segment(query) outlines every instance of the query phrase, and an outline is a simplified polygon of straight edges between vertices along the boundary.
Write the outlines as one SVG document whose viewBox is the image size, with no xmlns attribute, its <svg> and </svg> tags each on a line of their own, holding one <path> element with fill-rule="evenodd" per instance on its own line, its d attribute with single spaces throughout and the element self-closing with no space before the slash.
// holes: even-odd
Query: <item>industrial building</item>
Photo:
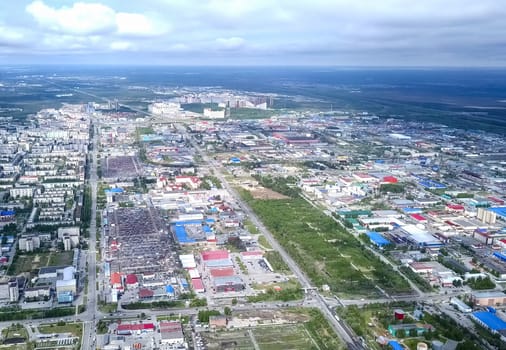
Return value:
<svg viewBox="0 0 506 350">
<path fill-rule="evenodd" d="M 429 324 L 425 324 L 417 323 L 415 324 L 398 324 L 390 325 L 388 326 L 388 330 L 393 336 L 397 336 L 396 335 L 399 330 L 404 330 L 405 334 L 409 334 L 411 330 L 416 330 L 417 334 L 417 336 L 421 336 L 426 332 L 429 330 L 434 330 L 433 326 Z"/>
<path fill-rule="evenodd" d="M 241 291 L 245 289 L 245 284 L 243 280 L 238 276 L 227 276 L 225 277 L 218 277 L 213 279 L 213 281 L 215 292 L 236 292 Z"/>
<path fill-rule="evenodd" d="M 384 238 L 381 234 L 373 231 L 370 231 L 365 234 L 369 237 L 369 238 L 373 244 L 380 248 L 383 248 L 391 243 L 388 239 Z"/>
<path fill-rule="evenodd" d="M 472 308 L 468 305 L 459 299 L 455 297 L 451 297 L 453 298 L 450 298 L 450 304 L 455 306 L 459 309 L 458 310 L 464 313 L 467 313 L 472 312 Z"/>
<path fill-rule="evenodd" d="M 164 344 L 174 346 L 181 346 L 185 344 L 184 336 L 181 323 L 176 321 L 169 322 L 160 322 L 159 325 L 161 339 L 161 343 Z"/>
<path fill-rule="evenodd" d="M 473 319 L 477 322 L 484 327 L 488 329 L 493 333 L 497 333 L 506 334 L 506 322 L 498 317 L 495 313 L 487 311 L 480 311 L 472 313 Z"/>
<path fill-rule="evenodd" d="M 506 304 L 506 294 L 500 291 L 491 291 L 487 292 L 476 292 L 472 294 L 472 300 L 475 306 L 501 306 Z"/>
</svg>

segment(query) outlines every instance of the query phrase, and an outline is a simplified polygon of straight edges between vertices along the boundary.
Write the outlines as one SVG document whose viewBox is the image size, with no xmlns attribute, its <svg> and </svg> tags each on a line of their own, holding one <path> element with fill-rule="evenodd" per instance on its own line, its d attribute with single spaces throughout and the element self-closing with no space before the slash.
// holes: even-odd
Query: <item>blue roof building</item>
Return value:
<svg viewBox="0 0 506 350">
<path fill-rule="evenodd" d="M 394 340 L 390 340 L 388 343 L 392 350 L 404 350 L 404 348 L 401 344 Z"/>
<path fill-rule="evenodd" d="M 473 318 L 480 324 L 491 331 L 493 333 L 497 333 L 503 330 L 506 330 L 506 322 L 496 316 L 497 314 L 486 311 L 480 311 L 472 313 Z"/>
<path fill-rule="evenodd" d="M 373 231 L 370 231 L 365 234 L 368 236 L 372 243 L 379 247 L 383 247 L 391 243 L 388 239 L 384 238 L 381 234 L 378 233 Z"/>
<path fill-rule="evenodd" d="M 171 285 L 167 285 L 165 289 L 167 294 L 172 295 L 176 294 L 175 293 L 175 290 L 173 286 Z"/>
</svg>

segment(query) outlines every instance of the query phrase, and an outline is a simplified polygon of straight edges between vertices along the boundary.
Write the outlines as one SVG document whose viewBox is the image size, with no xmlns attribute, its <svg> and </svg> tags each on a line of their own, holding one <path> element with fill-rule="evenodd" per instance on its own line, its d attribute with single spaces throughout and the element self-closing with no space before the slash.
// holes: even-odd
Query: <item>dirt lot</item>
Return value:
<svg viewBox="0 0 506 350">
<path fill-rule="evenodd" d="M 277 199 L 288 199 L 289 197 L 269 189 L 262 187 L 256 187 L 254 188 L 249 190 L 253 197 L 253 198 L 258 199 L 264 200 Z"/>
</svg>

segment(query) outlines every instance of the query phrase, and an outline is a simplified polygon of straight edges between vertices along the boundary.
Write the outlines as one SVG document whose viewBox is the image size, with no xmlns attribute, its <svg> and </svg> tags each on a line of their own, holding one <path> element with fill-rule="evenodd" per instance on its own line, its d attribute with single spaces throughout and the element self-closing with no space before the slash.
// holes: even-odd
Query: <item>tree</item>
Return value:
<svg viewBox="0 0 506 350">
<path fill-rule="evenodd" d="M 399 338 L 403 338 L 407 335 L 406 334 L 404 329 L 400 329 L 396 332 L 396 336 Z"/>
<path fill-rule="evenodd" d="M 231 302 L 232 302 L 232 305 L 237 305 L 238 301 L 237 298 L 233 298 Z"/>
<path fill-rule="evenodd" d="M 229 308 L 228 306 L 224 308 L 224 314 L 227 316 L 231 316 L 232 312 L 231 308 Z"/>
<path fill-rule="evenodd" d="M 409 336 L 412 337 L 417 337 L 418 335 L 418 333 L 416 329 L 414 328 L 412 329 L 410 329 L 409 332 Z"/>
</svg>

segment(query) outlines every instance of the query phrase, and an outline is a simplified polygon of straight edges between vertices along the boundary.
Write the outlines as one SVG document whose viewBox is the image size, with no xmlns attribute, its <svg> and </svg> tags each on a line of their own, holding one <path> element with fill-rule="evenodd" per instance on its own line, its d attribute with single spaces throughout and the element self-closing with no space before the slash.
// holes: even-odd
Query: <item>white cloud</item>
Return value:
<svg viewBox="0 0 506 350">
<path fill-rule="evenodd" d="M 109 32 L 115 29 L 115 11 L 104 5 L 97 3 L 84 3 L 80 2 L 74 3 L 72 7 L 62 7 L 58 9 L 48 6 L 42 1 L 38 0 L 31 3 L 26 7 L 26 11 L 33 16 L 33 17 L 41 26 L 57 32 L 84 35 Z"/>
<path fill-rule="evenodd" d="M 158 35 L 164 33 L 168 31 L 168 25 L 156 22 L 153 20 L 151 20 L 144 15 L 135 13 L 121 13 L 116 13 L 116 19 L 117 33 L 121 35 L 143 36 L 147 36 Z"/>
<path fill-rule="evenodd" d="M 13 43 L 22 41 L 25 37 L 20 31 L 7 27 L 1 24 L 0 25 L 0 42 L 11 42 Z"/>
<path fill-rule="evenodd" d="M 244 46 L 245 42 L 246 41 L 242 38 L 238 37 L 232 37 L 228 38 L 220 38 L 216 39 L 216 42 L 221 49 L 232 50 L 238 49 Z"/>
<path fill-rule="evenodd" d="M 401 58 L 407 51 L 423 62 L 433 60 L 439 53 L 455 59 L 483 60 L 484 52 L 496 57 L 506 57 L 506 41 L 503 34 L 506 30 L 506 7 L 501 0 L 446 0 L 443 7 L 440 0 L 264 0 L 148 0 L 136 1 L 114 0 L 26 0 L 9 1 L 3 0 L 0 19 L 0 44 L 22 53 L 23 45 L 40 51 L 72 54 L 72 50 L 93 53 L 131 51 L 143 59 L 156 60 L 156 55 L 171 52 L 183 57 L 203 57 L 199 53 L 206 53 L 206 57 L 229 57 L 233 63 L 236 58 L 245 59 L 263 57 L 277 63 L 292 59 L 304 63 L 321 60 L 339 65 L 341 57 L 350 57 L 348 63 L 352 64 L 360 59 L 376 64 L 378 57 L 385 57 L 384 61 L 405 63 Z M 162 35 L 170 31 L 171 35 Z"/>
<path fill-rule="evenodd" d="M 116 34 L 119 36 L 150 36 L 162 34 L 168 30 L 167 24 L 158 23 L 143 14 L 136 13 L 118 12 L 111 8 L 100 3 L 92 3 L 76 2 L 70 7 L 53 8 L 47 5 L 41 0 L 35 0 L 26 7 L 26 11 L 38 22 L 41 27 L 57 32 L 68 34 L 80 35 L 101 34 Z"/>
<path fill-rule="evenodd" d="M 134 45 L 130 42 L 126 41 L 115 41 L 110 44 L 110 49 L 114 51 L 126 51 L 134 49 Z"/>
</svg>

